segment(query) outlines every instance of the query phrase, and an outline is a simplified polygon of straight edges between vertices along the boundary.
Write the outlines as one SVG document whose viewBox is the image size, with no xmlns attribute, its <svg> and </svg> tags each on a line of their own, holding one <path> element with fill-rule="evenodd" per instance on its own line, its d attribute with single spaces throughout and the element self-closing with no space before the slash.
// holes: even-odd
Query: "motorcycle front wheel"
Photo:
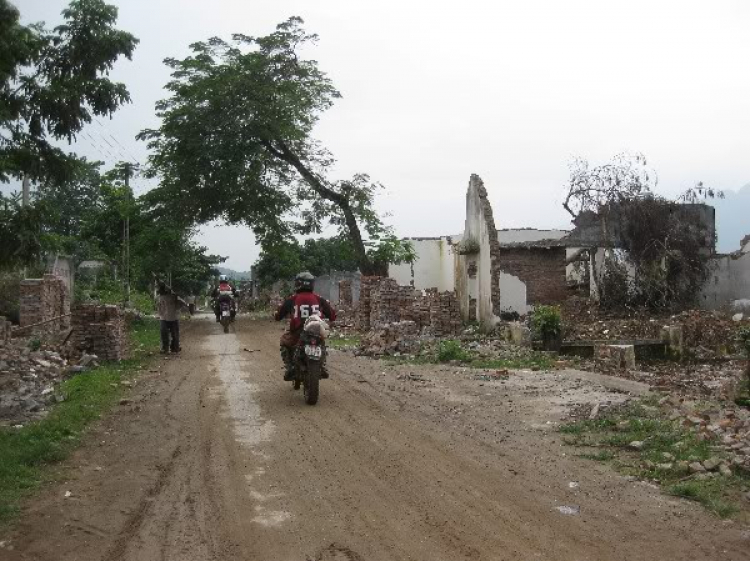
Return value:
<svg viewBox="0 0 750 561">
<path fill-rule="evenodd" d="M 320 368 L 320 363 L 315 361 L 309 361 L 307 364 L 307 372 L 305 373 L 304 386 L 305 401 L 309 405 L 314 405 L 318 402 L 319 392 Z"/>
</svg>

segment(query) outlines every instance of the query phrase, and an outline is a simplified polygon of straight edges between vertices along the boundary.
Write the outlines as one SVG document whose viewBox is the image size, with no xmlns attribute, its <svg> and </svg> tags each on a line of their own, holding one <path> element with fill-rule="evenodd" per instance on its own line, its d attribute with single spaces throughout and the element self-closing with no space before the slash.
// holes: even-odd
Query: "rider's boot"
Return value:
<svg viewBox="0 0 750 561">
<path fill-rule="evenodd" d="M 292 350 L 285 346 L 281 346 L 280 350 L 282 359 L 284 364 L 284 381 L 294 381 L 294 369 L 292 357 Z"/>
</svg>

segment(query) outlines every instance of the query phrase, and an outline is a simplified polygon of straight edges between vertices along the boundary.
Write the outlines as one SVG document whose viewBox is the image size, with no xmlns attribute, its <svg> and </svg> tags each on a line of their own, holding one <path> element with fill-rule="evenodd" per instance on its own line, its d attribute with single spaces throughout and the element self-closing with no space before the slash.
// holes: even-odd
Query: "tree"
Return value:
<svg viewBox="0 0 750 561">
<path fill-rule="evenodd" d="M 64 23 L 48 32 L 41 24 L 26 26 L 19 24 L 19 11 L 6 0 L 0 0 L 0 182 L 25 176 L 35 180 L 65 181 L 75 170 L 75 159 L 55 146 L 53 140 L 72 140 L 94 116 L 110 115 L 123 104 L 131 100 L 124 84 L 111 81 L 107 76 L 116 61 L 122 56 L 131 58 L 138 41 L 132 34 L 114 28 L 117 18 L 117 8 L 98 0 L 73 0 L 63 13 Z"/>
<path fill-rule="evenodd" d="M 44 207 L 40 205 L 34 205 L 23 207 L 17 197 L 4 197 L 0 192 L 0 270 L 12 270 L 33 264 L 40 256 L 44 247 Z"/>
<path fill-rule="evenodd" d="M 386 273 L 387 265 L 375 251 L 380 239 L 392 235 L 373 208 L 374 196 L 380 186 L 361 173 L 346 181 L 331 181 L 327 176 L 334 159 L 310 134 L 320 115 L 341 95 L 315 61 L 301 58 L 299 50 L 318 38 L 304 31 L 301 18 L 293 17 L 278 26 L 275 32 L 261 38 L 235 34 L 231 44 L 218 38 L 192 45 L 193 55 L 182 60 L 169 59 L 165 62 L 174 71 L 167 87 L 172 97 L 157 103 L 157 113 L 163 122 L 158 130 L 144 130 L 138 137 L 149 142 L 151 174 L 161 176 L 160 186 L 149 195 L 156 208 L 189 222 L 206 222 L 220 217 L 231 223 L 247 223 L 268 252 L 296 233 L 319 233 L 327 220 L 348 236 L 363 274 Z M 408 257 L 408 253 L 395 251 L 390 257 Z"/>
<path fill-rule="evenodd" d="M 254 266 L 255 277 L 259 282 L 261 286 L 269 286 L 280 280 L 290 280 L 298 273 L 302 271 L 308 271 L 314 275 L 319 276 L 334 271 L 348 271 L 357 270 L 358 262 L 356 254 L 349 239 L 343 235 L 331 238 L 308 239 L 302 244 L 294 240 L 280 242 L 267 249 L 264 248 Z"/>
<path fill-rule="evenodd" d="M 724 195 L 700 183 L 689 189 L 675 202 L 655 194 L 656 174 L 647 167 L 646 159 L 642 154 L 616 156 L 610 164 L 591 168 L 585 160 L 577 159 L 571 167 L 571 177 L 563 207 L 576 219 L 586 214 L 594 217 L 601 231 L 600 244 L 606 248 L 604 263 L 591 274 L 598 272 L 599 301 L 602 306 L 613 308 L 627 306 L 670 309 L 693 305 L 711 270 L 711 258 L 715 244 L 715 233 L 702 218 L 699 201 Z"/>
</svg>

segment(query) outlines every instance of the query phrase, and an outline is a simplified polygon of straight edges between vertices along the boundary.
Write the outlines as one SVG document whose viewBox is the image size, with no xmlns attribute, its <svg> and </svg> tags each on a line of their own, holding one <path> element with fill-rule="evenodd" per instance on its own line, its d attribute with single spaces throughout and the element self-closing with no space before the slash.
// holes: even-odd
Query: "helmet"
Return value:
<svg viewBox="0 0 750 561">
<path fill-rule="evenodd" d="M 311 273 L 307 272 L 300 272 L 295 278 L 295 292 L 307 291 L 311 292 L 313 291 L 315 278 Z"/>
<path fill-rule="evenodd" d="M 228 280 L 228 276 L 223 274 L 219 276 L 219 281 L 222 282 L 227 282 Z"/>
</svg>

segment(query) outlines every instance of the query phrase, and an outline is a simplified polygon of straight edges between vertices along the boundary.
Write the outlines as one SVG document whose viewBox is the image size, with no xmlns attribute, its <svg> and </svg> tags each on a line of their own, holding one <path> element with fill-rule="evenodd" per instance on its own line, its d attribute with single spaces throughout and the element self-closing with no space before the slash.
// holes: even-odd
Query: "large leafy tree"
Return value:
<svg viewBox="0 0 750 561">
<path fill-rule="evenodd" d="M 262 286 L 269 286 L 279 280 L 291 280 L 298 272 L 307 271 L 318 277 L 331 271 L 349 271 L 356 270 L 358 266 L 357 256 L 348 237 L 340 236 L 331 238 L 307 239 L 303 244 L 294 240 L 281 242 L 263 250 L 254 267 L 255 278 L 259 281 Z"/>
<path fill-rule="evenodd" d="M 49 31 L 40 24 L 25 26 L 19 23 L 19 11 L 7 0 L 0 0 L 0 182 L 25 176 L 35 180 L 66 181 L 74 170 L 76 159 L 55 146 L 54 140 L 72 140 L 94 116 L 108 116 L 131 99 L 125 85 L 108 79 L 108 73 L 122 55 L 130 59 L 138 41 L 133 35 L 115 28 L 117 8 L 99 0 L 73 0 L 63 13 L 64 23 Z"/>
<path fill-rule="evenodd" d="M 222 217 L 232 223 L 247 223 L 268 252 L 296 233 L 319 233 L 326 222 L 336 225 L 349 239 L 363 274 L 383 273 L 388 267 L 376 250 L 380 240 L 391 234 L 372 207 L 379 186 L 362 173 L 346 181 L 333 181 L 327 177 L 333 158 L 311 135 L 320 114 L 331 106 L 340 95 L 316 61 L 303 59 L 299 50 L 317 39 L 304 31 L 301 18 L 292 17 L 264 38 L 235 34 L 231 43 L 216 38 L 192 45 L 193 55 L 181 60 L 169 59 L 165 62 L 173 69 L 172 80 L 166 85 L 172 96 L 156 104 L 162 123 L 158 130 L 144 130 L 139 137 L 149 141 L 151 172 L 161 177 L 161 185 L 149 195 L 156 206 L 187 221 L 204 222 Z M 409 258 L 410 252 L 395 251 L 387 255 L 396 260 Z"/>
</svg>

